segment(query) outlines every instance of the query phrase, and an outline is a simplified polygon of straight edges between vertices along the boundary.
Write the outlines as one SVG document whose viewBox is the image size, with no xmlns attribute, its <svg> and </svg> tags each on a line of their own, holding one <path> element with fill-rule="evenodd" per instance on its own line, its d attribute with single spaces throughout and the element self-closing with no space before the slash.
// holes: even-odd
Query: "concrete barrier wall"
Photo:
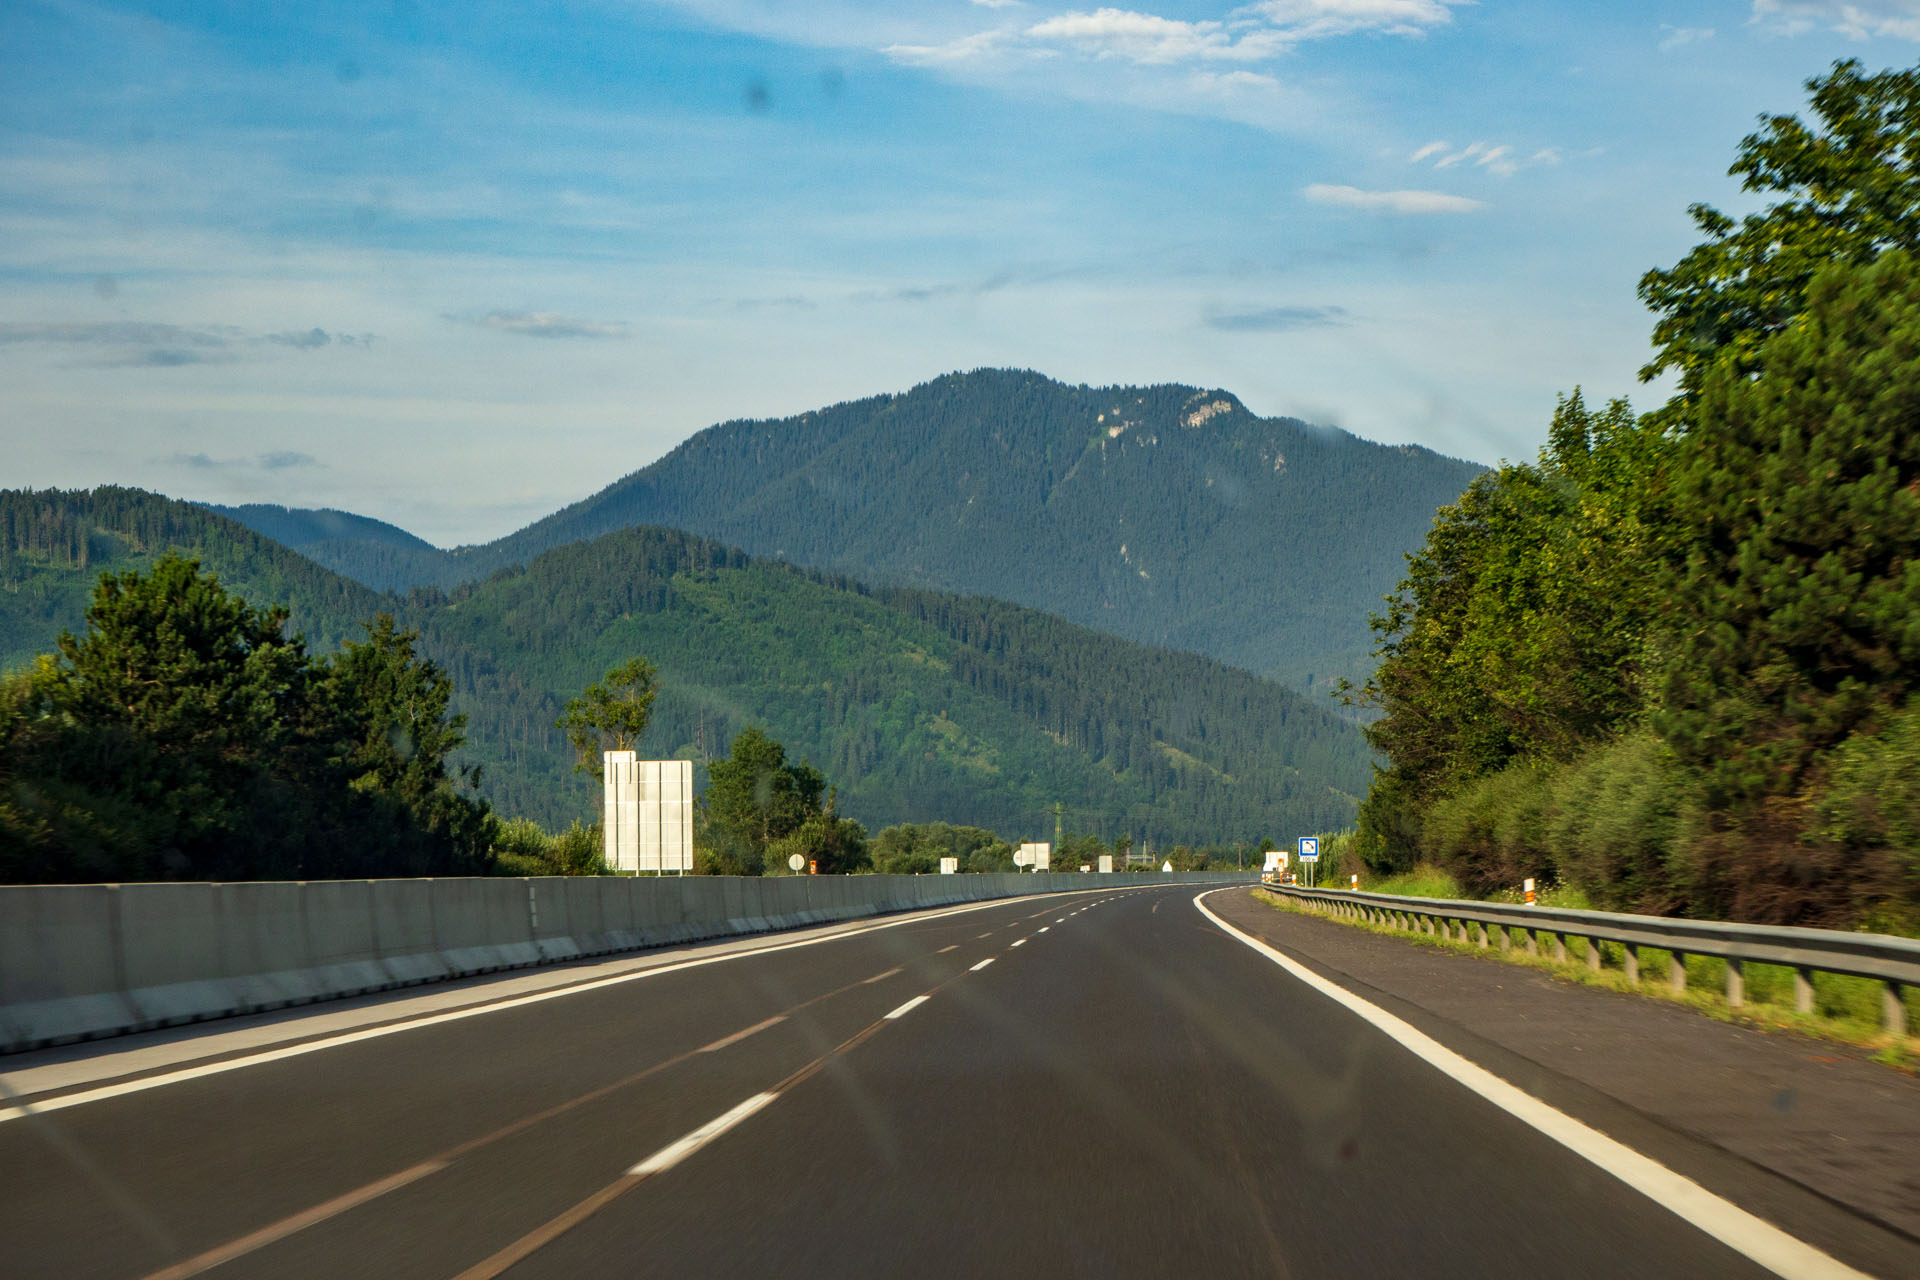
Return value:
<svg viewBox="0 0 1920 1280">
<path fill-rule="evenodd" d="M 1165 884 L 1250 882 L 1253 875 L 1203 874 L 1059 874 L 908 876 L 451 879 L 37 886 L 0 886 L 0 1052 L 270 1009 L 444 979 L 678 943 L 858 919 L 884 913 L 1039 893 Z"/>
</svg>

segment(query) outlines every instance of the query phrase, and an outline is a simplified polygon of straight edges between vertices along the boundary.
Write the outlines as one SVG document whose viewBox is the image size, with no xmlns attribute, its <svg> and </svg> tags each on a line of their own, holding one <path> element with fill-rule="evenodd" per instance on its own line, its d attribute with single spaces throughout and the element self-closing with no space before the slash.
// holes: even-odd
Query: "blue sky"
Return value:
<svg viewBox="0 0 1920 1280">
<path fill-rule="evenodd" d="M 1069 382 L 1180 382 L 1235 391 L 1252 407 L 1484 461 L 1534 454 L 1559 391 L 1659 399 L 1635 380 L 1651 327 L 1634 285 L 1696 241 L 1685 206 L 1753 207 L 1724 171 L 1759 113 L 1803 111 L 1802 81 L 1847 56 L 1876 69 L 1920 61 L 1920 0 L 1744 0 L 1690 4 L 1308 0 L 1103 7 L 1036 0 L 681 0 L 677 3 L 97 4 L 11 0 L 0 27 L 0 486 L 136 484 L 186 498 L 336 506 L 392 520 L 442 545 L 495 538 L 644 464 L 712 421 L 799 411 L 982 365 L 1028 366 Z"/>
</svg>

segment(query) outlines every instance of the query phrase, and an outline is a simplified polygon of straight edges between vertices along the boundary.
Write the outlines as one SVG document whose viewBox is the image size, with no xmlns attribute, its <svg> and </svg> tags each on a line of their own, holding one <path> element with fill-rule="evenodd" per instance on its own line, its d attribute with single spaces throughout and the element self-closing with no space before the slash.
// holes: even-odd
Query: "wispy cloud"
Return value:
<svg viewBox="0 0 1920 1280">
<path fill-rule="evenodd" d="M 1714 28 L 1684 27 L 1663 23 L 1658 28 L 1663 34 L 1657 46 L 1660 52 L 1669 52 L 1689 44 L 1712 39 L 1716 33 Z"/>
<path fill-rule="evenodd" d="M 1203 323 L 1214 329 L 1229 332 L 1278 332 L 1343 326 L 1350 322 L 1349 312 L 1338 306 L 1279 306 L 1250 310 L 1213 312 L 1204 317 Z"/>
<path fill-rule="evenodd" d="M 1562 148 L 1555 146 L 1540 148 L 1523 155 L 1510 144 L 1496 144 L 1481 140 L 1457 149 L 1443 139 L 1425 143 L 1408 156 L 1409 163 L 1420 164 L 1430 162 L 1434 170 L 1446 170 L 1461 166 L 1483 169 L 1500 177 L 1509 177 L 1525 169 L 1562 163 L 1564 156 Z"/>
<path fill-rule="evenodd" d="M 184 348 L 211 348 L 228 346 L 237 331 L 189 328 L 171 324 L 149 322 L 113 321 L 109 322 L 22 322 L 0 323 L 0 344 L 31 343 L 52 343 L 103 346 L 160 346 Z"/>
<path fill-rule="evenodd" d="M 495 331 L 531 337 L 553 339 L 617 339 L 629 336 L 627 326 L 621 322 L 597 320 L 551 312 L 497 310 L 475 317 L 447 316 L 449 320 Z"/>
<path fill-rule="evenodd" d="M 310 329 L 286 331 L 264 334 L 264 341 L 303 350 L 316 350 L 337 342 L 346 346 L 370 345 L 374 335 L 360 335 L 341 333 L 330 333 L 326 330 L 315 327 Z"/>
<path fill-rule="evenodd" d="M 136 368 L 173 368 L 192 365 L 230 362 L 244 357 L 244 348 L 263 343 L 312 351 L 336 343 L 351 346 L 369 346 L 375 338 L 370 334 L 331 334 L 319 328 L 258 334 L 233 326 L 187 326 L 162 322 L 126 321 L 78 322 L 27 322 L 0 322 L 0 345 L 49 344 L 89 349 L 99 353 L 88 362 L 105 367 Z"/>
<path fill-rule="evenodd" d="M 1920 0 L 1753 0 L 1751 22 L 1782 34 L 1796 35 L 1817 29 L 1830 29 L 1855 40 L 1884 36 L 1920 41 Z"/>
<path fill-rule="evenodd" d="M 1148 66 L 1200 65 L 1221 62 L 1256 63 L 1272 59 L 1303 42 L 1362 33 L 1416 37 L 1448 24 L 1458 0 L 1266 0 L 1234 10 L 1225 20 L 1191 20 L 1114 7 L 1067 11 L 1026 25 L 1005 25 L 932 44 L 897 42 L 882 49 L 895 60 L 918 65 L 965 64 L 1007 54 L 1038 56 L 1062 54 Z M 1011 7 L 1016 0 L 974 0 L 974 4 L 993 9 Z"/>
<path fill-rule="evenodd" d="M 1487 207 L 1480 200 L 1428 190 L 1409 190 L 1371 191 L 1344 185 L 1312 184 L 1303 189 L 1305 197 L 1313 202 L 1377 212 L 1400 214 L 1447 214 L 1472 212 Z"/>
<path fill-rule="evenodd" d="M 177 453 L 154 459 L 156 463 L 201 472 L 236 471 L 279 471 L 292 469 L 325 467 L 315 457 L 302 451 L 282 450 L 257 455 L 226 458 L 216 458 L 205 452 Z"/>
</svg>

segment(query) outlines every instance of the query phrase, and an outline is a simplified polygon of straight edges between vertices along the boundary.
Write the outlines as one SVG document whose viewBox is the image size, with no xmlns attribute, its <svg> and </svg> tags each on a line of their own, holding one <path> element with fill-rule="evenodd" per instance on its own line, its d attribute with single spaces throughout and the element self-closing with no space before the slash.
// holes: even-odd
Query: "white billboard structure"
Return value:
<svg viewBox="0 0 1920 1280">
<path fill-rule="evenodd" d="M 1102 874 L 1109 874 L 1113 872 L 1114 868 L 1113 855 L 1109 854 L 1100 854 L 1098 858 L 1098 871 Z"/>
<path fill-rule="evenodd" d="M 958 874 L 959 860 L 956 855 L 955 857 L 941 857 L 939 863 L 939 874 Z"/>
<path fill-rule="evenodd" d="M 1015 855 L 1016 865 L 1030 867 L 1036 871 L 1050 871 L 1050 842 L 1028 842 L 1021 844 Z"/>
<path fill-rule="evenodd" d="M 604 802 L 603 823 L 606 862 L 615 872 L 632 874 L 677 872 L 683 874 L 692 870 L 692 762 L 683 760 L 640 761 L 634 751 L 617 751 L 604 754 Z"/>
</svg>

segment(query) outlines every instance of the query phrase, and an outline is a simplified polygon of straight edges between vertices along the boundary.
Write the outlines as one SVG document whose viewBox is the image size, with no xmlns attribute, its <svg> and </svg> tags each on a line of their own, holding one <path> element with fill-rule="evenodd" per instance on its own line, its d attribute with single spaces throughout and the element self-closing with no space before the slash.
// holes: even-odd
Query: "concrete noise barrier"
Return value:
<svg viewBox="0 0 1920 1280">
<path fill-rule="evenodd" d="M 888 913 L 1039 893 L 1177 883 L 1249 883 L 1257 877 L 1236 873 L 1040 874 L 901 876 L 474 878 L 380 880 L 0 886 L 0 1052 L 10 1052 L 491 972 L 702 940 L 840 922 Z"/>
</svg>

